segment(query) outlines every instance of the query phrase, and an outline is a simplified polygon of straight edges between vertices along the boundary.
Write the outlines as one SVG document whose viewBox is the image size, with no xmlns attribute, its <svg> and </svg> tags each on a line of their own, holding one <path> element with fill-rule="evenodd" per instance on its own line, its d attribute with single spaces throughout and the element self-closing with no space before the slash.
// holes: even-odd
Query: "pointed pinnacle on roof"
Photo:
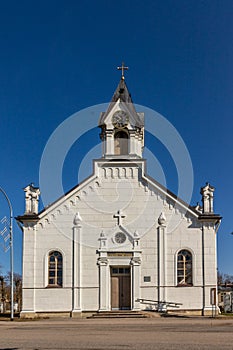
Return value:
<svg viewBox="0 0 233 350">
<path fill-rule="evenodd" d="M 125 65 L 123 61 L 122 64 L 122 65 L 117 67 L 117 70 L 121 70 L 121 75 L 122 73 L 121 79 L 124 80 L 125 79 L 124 76 L 124 70 L 128 70 L 130 68 L 126 66 Z"/>
<path fill-rule="evenodd" d="M 133 103 L 131 96 L 131 95 L 128 90 L 125 80 L 121 78 L 121 79 L 116 89 L 112 98 L 111 102 L 116 102 L 119 98 L 120 100 L 121 101 L 127 103 Z"/>
</svg>

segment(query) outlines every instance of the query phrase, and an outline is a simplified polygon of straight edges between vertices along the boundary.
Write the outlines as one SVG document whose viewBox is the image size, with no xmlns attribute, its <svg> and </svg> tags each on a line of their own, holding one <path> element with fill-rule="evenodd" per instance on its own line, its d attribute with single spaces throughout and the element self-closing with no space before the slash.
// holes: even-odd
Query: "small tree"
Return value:
<svg viewBox="0 0 233 350">
<path fill-rule="evenodd" d="M 218 271 L 217 276 L 217 284 L 219 285 L 223 284 L 223 274 Z"/>
<path fill-rule="evenodd" d="M 18 311 L 22 310 L 21 309 L 22 303 L 22 277 L 20 274 L 16 273 L 14 273 L 13 281 L 14 283 L 14 302 L 18 304 Z M 8 272 L 6 279 L 7 279 L 6 293 L 9 297 L 8 299 L 10 300 L 10 286 L 11 276 L 11 272 Z"/>
<path fill-rule="evenodd" d="M 227 284 L 232 284 L 233 282 L 233 276 L 228 274 L 224 274 L 224 283 Z"/>
<path fill-rule="evenodd" d="M 22 276 L 19 274 L 15 273 L 14 276 L 14 282 L 15 290 L 14 299 L 15 301 L 18 305 L 18 310 L 21 310 L 22 300 Z"/>
<path fill-rule="evenodd" d="M 233 284 L 233 275 L 225 274 L 218 272 L 218 285 L 227 284 Z"/>
<path fill-rule="evenodd" d="M 5 279 L 3 275 L 0 275 L 0 295 L 1 299 L 0 297 L 1 307 L 0 312 L 4 313 L 6 310 L 6 286 Z"/>
</svg>

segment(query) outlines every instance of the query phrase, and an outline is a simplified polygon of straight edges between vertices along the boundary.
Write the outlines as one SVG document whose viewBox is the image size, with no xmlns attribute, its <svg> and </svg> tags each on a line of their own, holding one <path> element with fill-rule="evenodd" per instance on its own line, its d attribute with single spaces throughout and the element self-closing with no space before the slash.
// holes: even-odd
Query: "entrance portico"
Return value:
<svg viewBox="0 0 233 350">
<path fill-rule="evenodd" d="M 113 252 L 99 251 L 100 257 L 98 258 L 99 272 L 99 311 L 122 310 L 140 310 L 140 303 L 136 300 L 140 300 L 140 286 L 141 264 L 141 252 Z"/>
</svg>

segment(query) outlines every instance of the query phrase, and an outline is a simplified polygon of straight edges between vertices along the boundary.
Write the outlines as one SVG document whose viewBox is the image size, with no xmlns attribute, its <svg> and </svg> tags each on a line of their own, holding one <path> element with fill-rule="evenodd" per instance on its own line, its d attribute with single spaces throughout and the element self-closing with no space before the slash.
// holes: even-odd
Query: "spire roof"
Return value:
<svg viewBox="0 0 233 350">
<path fill-rule="evenodd" d="M 99 126 L 103 125 L 106 117 L 111 111 L 113 108 L 116 102 L 120 101 L 120 102 L 124 103 L 131 115 L 132 114 L 133 115 L 137 125 L 141 127 L 143 123 L 142 122 L 138 116 L 133 103 L 131 95 L 127 87 L 124 76 L 122 76 L 118 85 L 114 93 L 108 108 L 106 112 L 102 114 L 100 119 L 99 122 Z"/>
<path fill-rule="evenodd" d="M 122 77 L 116 89 L 112 98 L 111 102 L 116 102 L 120 99 L 121 102 L 130 103 L 132 104 L 133 102 L 131 96 L 131 95 L 128 90 L 124 77 Z"/>
</svg>

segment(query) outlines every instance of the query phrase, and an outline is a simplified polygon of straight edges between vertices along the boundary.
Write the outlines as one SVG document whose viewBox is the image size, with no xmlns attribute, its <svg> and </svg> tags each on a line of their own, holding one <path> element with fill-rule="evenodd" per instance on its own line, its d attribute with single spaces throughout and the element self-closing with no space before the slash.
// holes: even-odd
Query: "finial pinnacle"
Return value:
<svg viewBox="0 0 233 350">
<path fill-rule="evenodd" d="M 121 75 L 122 73 L 121 79 L 125 80 L 123 79 L 125 79 L 124 74 L 124 70 L 128 70 L 129 68 L 130 67 L 126 67 L 124 63 L 123 61 L 121 67 L 120 66 L 116 68 L 119 70 L 121 70 Z"/>
</svg>

